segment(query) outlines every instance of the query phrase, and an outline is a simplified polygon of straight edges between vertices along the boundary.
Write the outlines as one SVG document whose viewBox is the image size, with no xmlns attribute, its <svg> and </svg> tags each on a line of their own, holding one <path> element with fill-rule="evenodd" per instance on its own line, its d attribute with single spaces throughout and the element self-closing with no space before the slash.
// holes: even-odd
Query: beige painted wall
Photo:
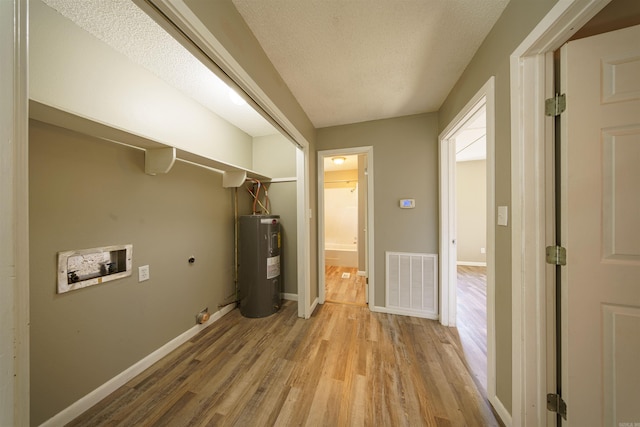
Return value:
<svg viewBox="0 0 640 427">
<path fill-rule="evenodd" d="M 285 137 L 279 134 L 259 137 L 253 138 L 252 154 L 253 162 L 253 170 L 263 174 L 272 178 L 287 178 L 296 177 L 296 147 Z"/>
<path fill-rule="evenodd" d="M 399 251 L 433 253 L 438 253 L 438 181 L 437 114 L 421 114 L 417 115 L 319 129 L 317 137 L 317 149 L 322 150 L 366 146 L 373 146 L 374 178 L 374 201 L 375 251 L 373 268 L 375 272 L 375 306 L 385 306 L 385 251 Z M 399 200 L 403 198 L 414 198 L 416 202 L 416 209 L 399 209 Z"/>
<path fill-rule="evenodd" d="M 234 298 L 233 265 L 233 220 L 232 189 L 223 189 L 220 174 L 178 161 L 167 175 L 149 176 L 144 173 L 144 152 L 99 140 L 34 121 L 30 127 L 30 206 L 31 416 L 33 425 L 38 425 L 196 324 L 195 315 L 206 306 L 214 313 L 218 305 Z M 127 243 L 133 244 L 133 276 L 59 295 L 56 291 L 56 252 Z M 151 280 L 142 283 L 137 282 L 137 267 L 149 264 Z M 194 265 L 186 262 L 191 254 L 197 258 Z M 245 214 L 248 199 L 244 197 L 242 205 Z"/>
<path fill-rule="evenodd" d="M 486 253 L 481 253 L 480 248 L 486 248 L 486 160 L 456 162 L 456 204 L 457 222 L 456 245 L 458 262 L 486 263 Z"/>
<path fill-rule="evenodd" d="M 317 241 L 317 174 L 317 168 L 315 162 L 315 152 L 316 130 L 308 117 L 269 60 L 256 39 L 230 0 L 211 1 L 207 0 L 186 0 L 185 4 L 200 18 L 207 29 L 233 58 L 233 59 L 282 113 L 300 135 L 308 141 L 309 182 L 305 183 L 308 190 L 310 214 L 309 222 L 310 282 L 310 298 L 311 304 L 318 296 Z M 219 64 L 225 72 L 231 76 L 238 74 L 225 64 Z M 208 46 L 200 46 L 207 52 Z"/>
<path fill-rule="evenodd" d="M 558 0 L 511 0 L 501 16 L 450 93 L 439 111 L 439 130 L 442 131 L 491 76 L 495 76 L 495 113 L 496 117 L 495 140 L 495 199 L 496 205 L 512 206 L 511 196 L 510 137 L 510 80 L 509 57 L 515 49 L 554 5 Z M 511 225 L 507 227 L 496 227 L 496 285 L 495 289 L 496 357 L 496 383 L 497 395 L 507 410 L 511 413 L 512 401 L 512 332 L 511 327 L 512 319 L 511 306 L 512 302 L 511 281 Z"/>
<path fill-rule="evenodd" d="M 297 265 L 297 204 L 296 181 L 292 182 L 274 182 L 269 185 L 268 190 L 271 203 L 271 213 L 280 215 L 283 250 L 283 255 L 281 263 L 284 292 L 290 294 L 298 294 Z M 296 147 L 284 136 L 279 134 L 253 138 L 253 169 L 273 178 L 290 178 L 296 176 Z"/>
</svg>

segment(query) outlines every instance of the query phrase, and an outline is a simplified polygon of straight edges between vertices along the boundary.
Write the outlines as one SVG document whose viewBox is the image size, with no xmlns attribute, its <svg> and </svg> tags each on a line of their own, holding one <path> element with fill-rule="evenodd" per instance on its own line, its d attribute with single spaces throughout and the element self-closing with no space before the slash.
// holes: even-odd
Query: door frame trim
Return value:
<svg viewBox="0 0 640 427">
<path fill-rule="evenodd" d="M 298 317 L 309 319 L 313 311 L 311 304 L 311 300 L 310 245 L 309 233 L 310 227 L 310 217 L 307 213 L 310 205 L 308 188 L 309 184 L 309 146 L 305 144 L 304 148 L 296 147 L 296 193 L 297 257 L 298 263 L 297 276 L 298 284 L 297 288 L 298 296 Z"/>
<path fill-rule="evenodd" d="M 446 244 L 456 237 L 455 224 L 450 223 L 450 215 L 455 212 L 455 165 L 456 161 L 455 148 L 451 142 L 455 135 L 478 110 L 484 105 L 486 109 L 487 135 L 487 162 L 486 166 L 487 186 L 487 266 L 495 261 L 495 250 L 494 246 L 495 236 L 494 214 L 495 208 L 495 141 L 495 78 L 492 76 L 455 117 L 439 136 L 440 158 L 440 287 L 440 323 L 446 326 L 456 326 L 456 288 L 449 285 L 451 277 L 455 277 L 456 271 L 456 259 L 451 253 L 451 244 Z M 489 277 L 487 277 L 487 287 L 489 288 Z"/>
<path fill-rule="evenodd" d="M 456 286 L 449 286 L 457 282 L 451 279 L 457 276 L 456 250 L 450 242 L 456 237 L 455 226 L 450 220 L 456 211 L 455 203 L 456 187 L 455 173 L 456 169 L 455 136 L 483 106 L 486 112 L 486 225 L 487 295 L 486 299 L 487 321 L 487 397 L 502 419 L 510 415 L 496 394 L 495 327 L 495 77 L 492 76 L 455 117 L 439 136 L 440 158 L 440 255 L 439 259 L 440 283 L 440 323 L 446 326 L 456 326 L 457 296 Z"/>
<path fill-rule="evenodd" d="M 366 263 L 367 267 L 368 289 L 368 308 L 373 311 L 375 303 L 375 288 L 374 253 L 374 199 L 373 146 L 364 146 L 358 147 L 317 151 L 317 183 L 318 207 L 317 211 L 318 237 L 318 255 L 317 259 L 318 267 L 318 302 L 323 305 L 325 301 L 325 266 L 324 251 L 325 241 L 324 232 L 325 228 L 324 207 L 324 158 L 343 155 L 349 155 L 366 154 L 367 158 L 367 210 L 367 240 L 367 258 Z"/>
<path fill-rule="evenodd" d="M 555 418 L 550 416 L 546 409 L 546 393 L 556 391 L 547 389 L 547 373 L 554 368 L 549 362 L 550 355 L 548 320 L 546 316 L 548 276 L 544 255 L 547 237 L 555 225 L 548 222 L 547 209 L 553 196 L 547 187 L 548 169 L 546 148 L 553 140 L 553 123 L 544 114 L 544 102 L 553 74 L 553 67 L 549 66 L 550 55 L 612 0 L 559 0 L 510 56 L 511 136 L 512 270 L 512 425 L 524 426 L 555 425 Z"/>
<path fill-rule="evenodd" d="M 0 337 L 0 357 L 2 366 L 0 370 L 0 425 L 30 425 L 30 372 L 29 291 L 29 256 L 28 119 L 28 4 L 27 0 L 0 1 L 0 51 L 3 61 L 7 60 L 6 73 L 0 73 L 0 83 L 3 95 L 0 99 L 0 156 L 3 160 L 0 170 L 0 198 L 2 205 L 0 220 L 0 314 L 3 327 Z"/>
</svg>

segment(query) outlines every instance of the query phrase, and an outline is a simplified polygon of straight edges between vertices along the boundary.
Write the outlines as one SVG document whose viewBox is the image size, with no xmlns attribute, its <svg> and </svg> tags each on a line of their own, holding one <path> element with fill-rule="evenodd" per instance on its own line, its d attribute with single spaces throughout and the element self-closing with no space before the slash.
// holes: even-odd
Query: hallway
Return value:
<svg viewBox="0 0 640 427">
<path fill-rule="evenodd" d="M 69 426 L 166 425 L 176 426 L 233 425 L 272 426 L 319 425 L 361 426 L 366 425 L 499 426 L 488 403 L 478 390 L 467 367 L 456 329 L 444 327 L 435 321 L 411 317 L 372 313 L 367 307 L 328 303 L 320 306 L 309 320 L 298 319 L 296 303 L 286 302 L 279 312 L 267 318 L 245 319 L 235 310 L 132 380 L 72 422 Z"/>
</svg>

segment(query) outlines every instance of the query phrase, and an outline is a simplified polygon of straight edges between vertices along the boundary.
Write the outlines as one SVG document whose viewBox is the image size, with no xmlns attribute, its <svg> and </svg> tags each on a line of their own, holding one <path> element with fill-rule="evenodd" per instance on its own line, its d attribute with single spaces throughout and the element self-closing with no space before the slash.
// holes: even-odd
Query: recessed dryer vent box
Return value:
<svg viewBox="0 0 640 427">
<path fill-rule="evenodd" d="M 132 274 L 132 245 L 128 244 L 62 252 L 58 252 L 58 293 L 63 293 L 129 276 Z"/>
</svg>

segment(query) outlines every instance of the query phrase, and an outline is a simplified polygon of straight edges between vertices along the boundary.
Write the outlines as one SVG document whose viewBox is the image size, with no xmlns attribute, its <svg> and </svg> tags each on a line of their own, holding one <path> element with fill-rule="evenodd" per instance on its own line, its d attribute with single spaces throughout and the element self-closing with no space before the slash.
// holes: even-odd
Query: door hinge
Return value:
<svg viewBox="0 0 640 427">
<path fill-rule="evenodd" d="M 554 117 L 559 115 L 566 110 L 566 94 L 557 94 L 553 97 L 545 100 L 545 115 Z"/>
<path fill-rule="evenodd" d="M 567 408 L 566 404 L 559 394 L 551 393 L 547 395 L 547 410 L 554 412 L 560 415 L 565 420 L 567 420 Z"/>
<path fill-rule="evenodd" d="M 566 248 L 559 246 L 547 246 L 546 249 L 546 263 L 554 265 L 566 265 Z"/>
</svg>

